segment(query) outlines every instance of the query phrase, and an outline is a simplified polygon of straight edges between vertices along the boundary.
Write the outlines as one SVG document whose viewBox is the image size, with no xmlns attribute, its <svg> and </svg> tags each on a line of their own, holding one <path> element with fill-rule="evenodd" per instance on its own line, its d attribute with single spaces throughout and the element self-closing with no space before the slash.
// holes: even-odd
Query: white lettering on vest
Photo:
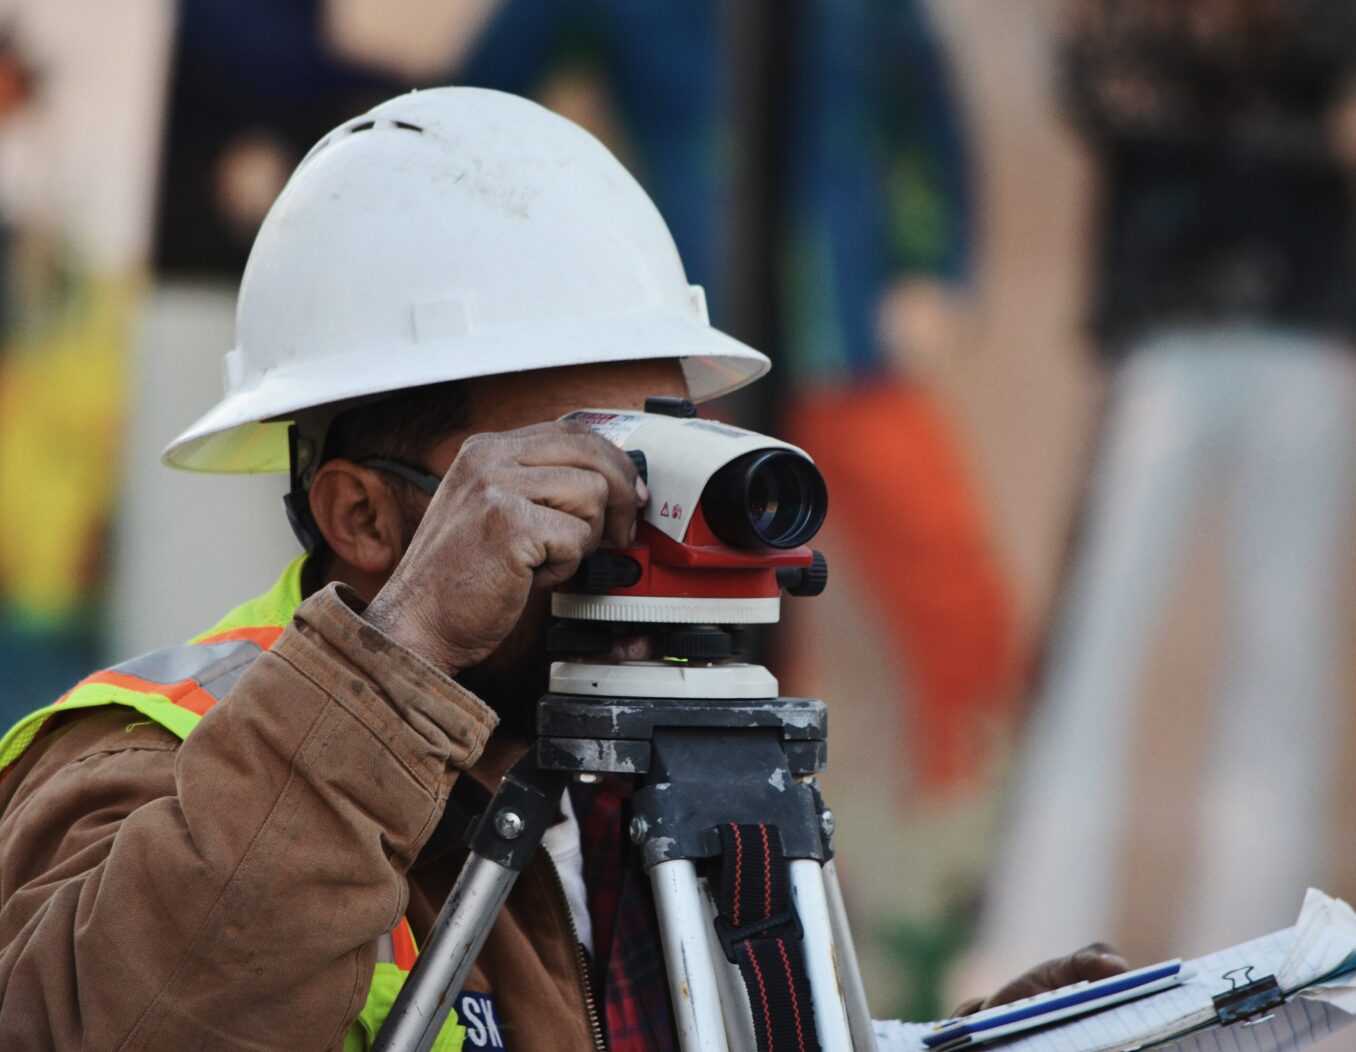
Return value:
<svg viewBox="0 0 1356 1052">
<path fill-rule="evenodd" d="M 507 1052 L 497 1020 L 494 997 L 487 994 L 463 992 L 457 1000 L 457 1009 L 460 1023 L 466 1028 L 467 1038 L 465 1045 L 466 1049 L 487 1050 L 494 1052 Z"/>
</svg>

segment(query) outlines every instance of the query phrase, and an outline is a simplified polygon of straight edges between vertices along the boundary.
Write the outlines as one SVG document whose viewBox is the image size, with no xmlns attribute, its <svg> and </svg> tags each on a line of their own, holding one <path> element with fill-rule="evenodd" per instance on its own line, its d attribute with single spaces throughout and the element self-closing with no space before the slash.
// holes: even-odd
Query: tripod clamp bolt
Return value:
<svg viewBox="0 0 1356 1052">
<path fill-rule="evenodd" d="M 825 808 L 820 815 L 820 826 L 822 834 L 826 840 L 832 837 L 836 828 L 836 818 L 832 810 Z"/>
<path fill-rule="evenodd" d="M 523 818 L 514 810 L 504 810 L 497 814 L 494 821 L 496 831 L 504 840 L 514 840 L 524 832 L 525 824 Z"/>
<path fill-rule="evenodd" d="M 629 828 L 629 833 L 632 843 L 638 846 L 642 845 L 645 841 L 649 833 L 649 823 L 643 816 L 637 815 L 632 818 Z"/>
</svg>

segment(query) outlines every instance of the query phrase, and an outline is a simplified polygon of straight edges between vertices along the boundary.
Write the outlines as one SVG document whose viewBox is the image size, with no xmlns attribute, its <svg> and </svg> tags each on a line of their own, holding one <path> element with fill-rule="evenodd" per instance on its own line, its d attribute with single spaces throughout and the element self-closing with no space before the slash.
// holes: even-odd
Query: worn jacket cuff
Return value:
<svg viewBox="0 0 1356 1052">
<path fill-rule="evenodd" d="M 499 719 L 477 696 L 361 618 L 365 603 L 350 587 L 333 583 L 301 603 L 294 616 L 299 632 L 283 634 L 273 651 L 294 665 L 380 738 L 413 775 L 437 796 L 446 786 L 448 768 L 465 769 L 476 762 Z"/>
</svg>

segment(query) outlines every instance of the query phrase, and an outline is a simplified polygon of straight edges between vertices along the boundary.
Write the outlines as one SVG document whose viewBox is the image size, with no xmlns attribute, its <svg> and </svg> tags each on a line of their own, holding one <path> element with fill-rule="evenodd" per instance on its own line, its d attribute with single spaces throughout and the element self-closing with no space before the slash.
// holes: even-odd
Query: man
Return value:
<svg viewBox="0 0 1356 1052">
<path fill-rule="evenodd" d="M 278 470 L 291 464 L 293 518 L 315 555 L 295 561 L 271 593 L 239 608 L 197 641 L 96 674 L 9 734 L 0 757 L 0 1045 L 7 1049 L 366 1049 L 411 961 L 410 933 L 424 935 L 457 874 L 461 828 L 523 746 L 520 736 L 544 683 L 543 600 L 601 540 L 628 541 L 648 494 L 628 458 L 604 440 L 555 419 L 585 405 L 639 408 L 647 395 L 714 396 L 766 371 L 764 357 L 709 328 L 699 290 L 688 287 L 667 230 L 640 188 L 594 139 L 531 103 L 495 92 L 448 88 L 399 98 L 335 130 L 303 160 L 260 233 L 241 287 L 237 348 L 226 357 L 227 397 L 169 448 L 171 464 L 209 471 Z M 675 1047 L 642 881 L 623 871 L 616 794 L 576 798 L 581 857 L 560 869 L 541 851 L 519 880 L 457 1005 L 473 1048 L 655 1049 Z M 1121 962 L 1094 950 L 1024 977 L 1006 996 L 1120 969 Z M 439 1048 L 455 1048 L 462 1034 L 448 1029 Z"/>
</svg>

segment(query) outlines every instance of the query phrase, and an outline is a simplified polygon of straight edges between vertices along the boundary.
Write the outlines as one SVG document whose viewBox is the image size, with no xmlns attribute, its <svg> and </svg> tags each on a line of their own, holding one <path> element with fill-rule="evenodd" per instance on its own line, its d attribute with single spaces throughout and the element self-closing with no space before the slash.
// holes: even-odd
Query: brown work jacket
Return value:
<svg viewBox="0 0 1356 1052">
<path fill-rule="evenodd" d="M 354 594 L 332 585 L 299 606 L 294 622 L 184 741 L 127 709 L 101 709 L 56 720 L 0 782 L 0 1050 L 327 1051 L 342 1048 L 346 1028 L 364 1004 L 380 938 L 406 913 L 418 939 L 426 934 L 460 868 L 461 852 L 412 865 L 443 817 L 450 791 L 463 773 L 490 786 L 512 759 L 512 745 L 490 739 L 497 718 L 478 698 L 362 620 Z M 507 1049 L 569 1052 L 595 1048 L 568 910 L 549 860 L 540 852 L 519 880 L 465 988 L 493 999 L 494 1022 Z"/>
</svg>

